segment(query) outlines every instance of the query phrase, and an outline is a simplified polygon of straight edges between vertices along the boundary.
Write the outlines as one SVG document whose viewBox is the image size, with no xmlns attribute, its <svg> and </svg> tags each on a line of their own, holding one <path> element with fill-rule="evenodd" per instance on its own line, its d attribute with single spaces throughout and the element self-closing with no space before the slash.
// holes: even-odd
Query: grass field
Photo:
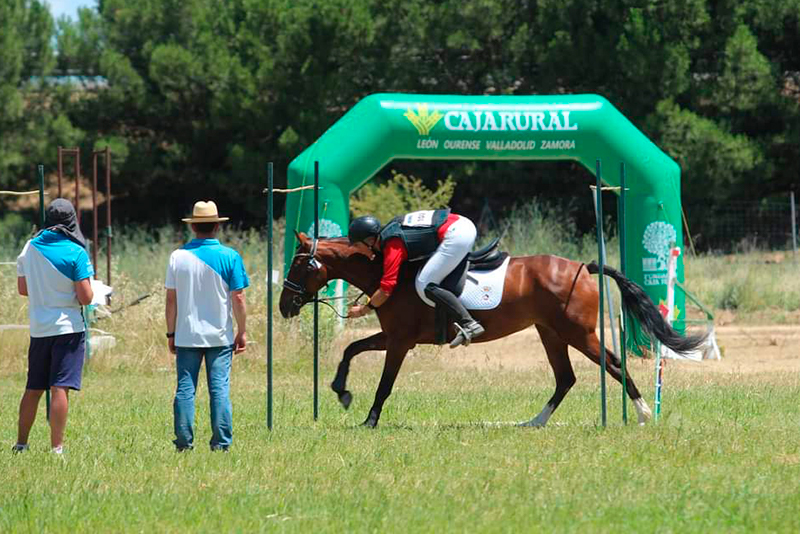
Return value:
<svg viewBox="0 0 800 534">
<path fill-rule="evenodd" d="M 276 429 L 270 434 L 265 428 L 263 368 L 244 360 L 237 362 L 233 378 L 235 443 L 230 454 L 212 453 L 202 446 L 185 455 L 171 449 L 171 402 L 174 378 L 170 368 L 87 373 L 84 392 L 74 395 L 65 457 L 48 454 L 46 427 L 39 422 L 32 436 L 32 452 L 22 455 L 0 454 L 3 493 L 0 497 L 0 532 L 117 531 L 121 532 L 238 531 L 408 531 L 555 532 L 574 531 L 707 532 L 798 531 L 800 502 L 800 437 L 797 401 L 800 389 L 796 373 L 770 372 L 739 375 L 682 373 L 677 366 L 668 370 L 664 414 L 658 425 L 623 427 L 619 421 L 619 387 L 611 387 L 610 427 L 598 429 L 597 369 L 575 357 L 579 381 L 545 430 L 520 429 L 496 423 L 529 419 L 551 395 L 552 379 L 542 360 L 532 370 L 496 369 L 477 371 L 450 365 L 457 354 L 424 352 L 410 359 L 385 410 L 381 426 L 373 431 L 357 428 L 369 406 L 380 371 L 380 359 L 370 354 L 353 366 L 352 388 L 356 396 L 350 412 L 342 412 L 329 391 L 323 390 L 320 421 L 313 423 L 309 366 L 280 360 L 277 368 Z M 0 378 L 0 435 L 8 448 L 13 442 L 16 405 L 24 377 L 14 372 Z M 209 439 L 206 388 L 200 388 L 197 445 Z M 634 365 L 635 376 L 650 399 L 650 363 Z M 326 356 L 322 376 L 332 377 L 334 359 Z"/>
<path fill-rule="evenodd" d="M 174 368 L 163 338 L 163 272 L 168 253 L 184 236 L 164 230 L 158 241 L 135 236 L 118 243 L 114 267 L 115 307 L 150 292 L 153 296 L 94 325 L 116 336 L 116 348 L 95 354 L 87 366 L 83 392 L 73 395 L 64 457 L 50 455 L 42 407 L 28 454 L 13 456 L 18 402 L 24 387 L 27 333 L 19 329 L 0 332 L 0 532 L 372 531 L 589 532 L 739 532 L 800 530 L 800 409 L 800 342 L 792 327 L 766 327 L 758 334 L 743 330 L 743 346 L 720 335 L 724 361 L 667 366 L 664 412 L 660 422 L 643 427 L 620 424 L 620 386 L 610 385 L 609 428 L 599 428 L 598 367 L 573 354 L 578 382 L 544 430 L 514 428 L 510 423 L 533 418 L 552 394 L 553 377 L 533 332 L 503 344 L 474 345 L 465 351 L 418 348 L 405 364 L 376 431 L 358 428 L 371 404 L 383 362 L 380 353 L 366 353 L 354 361 L 349 385 L 355 396 L 350 412 L 343 411 L 327 387 L 344 345 L 375 325 L 362 319 L 340 335 L 323 311 L 320 420 L 312 422 L 311 332 L 307 315 L 292 322 L 276 320 L 275 431 L 266 431 L 264 356 L 264 240 L 255 233 L 228 235 L 226 241 L 243 251 L 253 286 L 248 292 L 250 348 L 235 361 L 232 382 L 235 442 L 230 453 L 211 453 L 204 445 L 210 437 L 206 387 L 199 388 L 195 451 L 177 455 L 171 445 Z M 710 299 L 739 278 L 726 273 L 738 269 L 765 290 L 784 294 L 783 300 L 759 302 L 748 288 L 734 295 L 770 322 L 795 323 L 797 286 L 790 264 L 749 259 L 726 270 L 724 259 L 702 258 L 686 262 L 691 283 Z M 25 300 L 16 296 L 12 268 L 0 270 L 0 324 L 26 324 Z M 653 399 L 652 361 L 634 361 L 631 373 L 648 401 Z M 736 324 L 748 321 L 741 306 Z"/>
</svg>

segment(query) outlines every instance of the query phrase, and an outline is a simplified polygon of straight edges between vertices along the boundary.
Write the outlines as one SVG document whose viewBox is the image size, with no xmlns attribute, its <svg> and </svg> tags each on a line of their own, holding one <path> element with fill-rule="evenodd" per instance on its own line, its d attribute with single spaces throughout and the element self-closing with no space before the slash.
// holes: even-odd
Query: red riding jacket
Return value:
<svg viewBox="0 0 800 534">
<path fill-rule="evenodd" d="M 383 275 L 380 284 L 380 289 L 388 295 L 391 295 L 397 285 L 400 267 L 407 258 L 408 254 L 402 239 L 398 237 L 389 238 L 386 243 L 382 243 L 383 261 Z M 437 234 L 440 244 L 447 230 L 455 221 L 459 219 L 458 215 L 451 213 L 437 231 Z"/>
</svg>

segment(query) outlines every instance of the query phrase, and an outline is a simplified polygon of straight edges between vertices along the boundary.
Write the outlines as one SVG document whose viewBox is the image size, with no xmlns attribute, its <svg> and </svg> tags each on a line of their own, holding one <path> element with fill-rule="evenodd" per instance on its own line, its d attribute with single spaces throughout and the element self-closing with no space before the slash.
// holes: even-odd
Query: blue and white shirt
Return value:
<svg viewBox="0 0 800 534">
<path fill-rule="evenodd" d="M 165 288 L 177 290 L 177 318 L 175 334 L 175 345 L 179 347 L 215 347 L 232 345 L 234 342 L 231 292 L 243 289 L 249 286 L 249 280 L 241 257 L 235 250 L 221 245 L 217 239 L 194 239 L 182 248 L 174 251 L 170 257 L 166 273 Z"/>
<path fill-rule="evenodd" d="M 33 339 L 81 332 L 85 330 L 81 306 L 77 297 L 74 283 L 94 276 L 94 271 L 86 250 L 59 232 L 47 230 L 27 242 L 17 259 L 17 275 L 26 279 L 29 301 L 30 334 Z"/>
</svg>

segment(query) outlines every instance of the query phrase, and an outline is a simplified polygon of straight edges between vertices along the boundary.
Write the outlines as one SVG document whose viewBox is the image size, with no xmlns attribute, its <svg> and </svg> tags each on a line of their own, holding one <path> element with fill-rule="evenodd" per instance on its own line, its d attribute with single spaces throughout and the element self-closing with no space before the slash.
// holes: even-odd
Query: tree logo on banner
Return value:
<svg viewBox="0 0 800 534">
<path fill-rule="evenodd" d="M 643 271 L 666 271 L 668 258 L 670 249 L 675 243 L 677 236 L 675 228 L 671 224 L 661 221 L 656 221 L 649 224 L 645 229 L 643 236 L 642 242 L 644 249 L 657 257 L 653 258 L 643 258 Z"/>
<path fill-rule="evenodd" d="M 407 108 L 406 113 L 403 115 L 414 125 L 420 136 L 427 136 L 433 128 L 444 116 L 436 109 L 431 115 L 429 113 L 427 104 L 417 104 L 417 112 L 415 113 L 411 108 Z"/>
<path fill-rule="evenodd" d="M 320 237 L 339 237 L 343 235 L 341 226 L 337 223 L 328 219 L 321 218 L 319 221 L 320 233 Z M 314 223 L 312 220 L 306 233 L 309 237 L 314 238 Z"/>
</svg>

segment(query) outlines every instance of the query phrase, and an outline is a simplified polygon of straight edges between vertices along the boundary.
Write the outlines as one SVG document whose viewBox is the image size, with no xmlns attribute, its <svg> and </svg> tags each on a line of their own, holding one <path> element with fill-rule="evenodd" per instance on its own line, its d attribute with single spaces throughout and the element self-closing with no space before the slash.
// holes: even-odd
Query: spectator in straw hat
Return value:
<svg viewBox="0 0 800 534">
<path fill-rule="evenodd" d="M 228 221 L 228 217 L 220 217 L 214 201 L 200 201 L 195 203 L 191 217 L 181 220 L 190 224 L 196 238 L 171 254 L 166 273 L 166 334 L 170 351 L 176 355 L 177 387 L 174 403 L 174 428 L 176 437 L 174 443 L 178 451 L 193 449 L 194 403 L 200 366 L 204 357 L 209 391 L 212 434 L 210 445 L 212 450 L 228 450 L 232 440 L 232 410 L 229 393 L 230 373 L 233 355 L 244 352 L 246 347 L 246 308 L 244 290 L 250 284 L 241 256 L 234 250 L 220 244 L 216 237 L 220 222 Z M 238 327 L 234 338 L 232 311 Z"/>
<path fill-rule="evenodd" d="M 85 351 L 85 325 L 81 306 L 90 304 L 93 297 L 91 281 L 94 271 L 85 248 L 85 240 L 78 227 L 76 213 L 70 201 L 58 197 L 47 207 L 45 227 L 32 239 L 27 242 L 17 260 L 18 293 L 29 298 L 30 342 L 28 354 L 28 372 L 26 388 L 20 404 L 17 443 L 13 448 L 14 453 L 28 450 L 28 436 L 36 417 L 41 397 L 45 390 L 50 390 L 52 395 L 50 422 L 52 451 L 61 455 L 67 419 L 69 390 L 80 390 Z"/>
</svg>

